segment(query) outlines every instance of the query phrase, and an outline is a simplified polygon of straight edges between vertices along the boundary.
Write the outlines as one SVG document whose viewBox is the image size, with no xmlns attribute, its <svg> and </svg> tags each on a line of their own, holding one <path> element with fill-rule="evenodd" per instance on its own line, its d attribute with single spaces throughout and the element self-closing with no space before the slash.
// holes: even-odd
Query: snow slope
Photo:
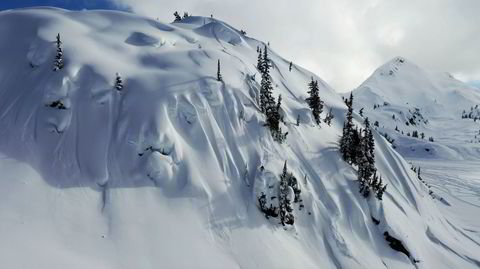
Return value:
<svg viewBox="0 0 480 269">
<path fill-rule="evenodd" d="M 379 122 L 377 130 L 382 133 L 386 133 L 395 140 L 394 144 L 403 156 L 415 158 L 420 157 L 451 160 L 476 159 L 480 158 L 480 127 L 479 122 L 472 119 L 462 119 L 463 110 L 469 113 L 472 109 L 475 113 L 480 102 L 480 91 L 458 80 L 446 73 L 435 73 L 424 70 L 408 60 L 400 57 L 396 57 L 379 68 L 363 83 L 353 91 L 356 101 L 354 105 L 357 112 L 364 107 L 364 116 Z M 425 139 L 408 137 L 415 131 L 425 134 Z M 428 141 L 428 137 L 433 137 L 435 142 Z"/>
<path fill-rule="evenodd" d="M 317 76 L 297 66 L 289 72 L 289 62 L 270 50 L 275 96 L 282 93 L 285 124 L 281 127 L 290 133 L 282 145 L 273 141 L 257 105 L 260 77 L 256 68 L 257 46 L 265 46 L 262 42 L 245 36 L 228 24 L 212 18 L 194 17 L 170 24 L 126 13 L 109 11 L 88 11 L 74 12 L 50 8 L 33 8 L 0 12 L 0 30 L 2 59 L 0 65 L 0 266 L 4 268 L 477 268 L 480 264 L 480 244 L 449 222 L 408 164 L 379 134 L 375 132 L 377 168 L 388 185 L 383 202 L 364 199 L 359 193 L 354 169 L 342 161 L 337 151 L 346 108 L 341 98 Z M 271 185 L 276 185 L 285 159 L 300 183 L 305 209 L 294 208 L 295 226 L 284 229 L 275 219 L 267 220 L 257 208 L 257 197 Z M 319 80 L 322 99 L 335 116 L 331 126 L 315 127 L 304 100 L 311 77 Z M 415 264 L 403 254 L 390 249 L 382 234 L 386 231 L 399 239 L 419 262 Z M 66 68 L 52 72 L 56 33 L 61 33 Z M 125 85 L 121 93 L 113 88 L 116 72 L 122 76 Z M 215 79 L 218 58 L 222 64 L 223 84 Z M 47 106 L 59 100 L 67 107 L 63 110 Z M 301 120 L 300 126 L 294 125 L 298 114 Z M 381 221 L 378 226 L 373 223 L 372 216 Z M 358 125 L 363 120 L 355 114 Z"/>
</svg>

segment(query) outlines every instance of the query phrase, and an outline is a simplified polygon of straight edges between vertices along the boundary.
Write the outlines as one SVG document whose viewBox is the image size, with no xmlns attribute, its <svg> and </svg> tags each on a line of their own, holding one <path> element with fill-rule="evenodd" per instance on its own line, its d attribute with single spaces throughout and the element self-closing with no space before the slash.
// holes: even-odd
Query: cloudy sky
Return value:
<svg viewBox="0 0 480 269">
<path fill-rule="evenodd" d="M 168 21 L 173 19 L 173 11 L 187 11 L 196 15 L 213 15 L 238 28 L 246 30 L 248 35 L 264 41 L 270 41 L 272 48 L 282 55 L 298 64 L 315 72 L 339 91 L 351 90 L 368 77 L 377 67 L 395 56 L 402 56 L 427 69 L 450 72 L 460 79 L 467 82 L 480 81 L 480 0 L 290 0 L 106 0 L 96 1 L 52 0 L 46 1 L 32 0 L 22 1 L 24 5 L 40 2 L 44 4 L 68 7 L 74 4 L 76 9 L 85 8 L 119 8 Z"/>
</svg>

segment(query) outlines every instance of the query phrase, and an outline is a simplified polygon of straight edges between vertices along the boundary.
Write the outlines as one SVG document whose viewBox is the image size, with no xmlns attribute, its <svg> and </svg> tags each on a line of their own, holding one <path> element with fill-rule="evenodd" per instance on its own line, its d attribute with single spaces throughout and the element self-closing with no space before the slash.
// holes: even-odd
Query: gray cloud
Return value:
<svg viewBox="0 0 480 269">
<path fill-rule="evenodd" d="M 433 70 L 449 72 L 466 81 L 480 79 L 480 17 L 477 13 L 480 9 L 480 1 L 476 0 L 300 0 L 296 1 L 280 0 L 202 0 L 167 1 L 139 0 L 109 0 L 121 6 L 130 8 L 133 12 L 169 21 L 173 18 L 173 11 L 187 11 L 195 15 L 214 16 L 240 29 L 245 29 L 249 35 L 264 41 L 270 41 L 272 48 L 285 57 L 304 67 L 313 71 L 323 78 L 339 91 L 351 90 L 364 80 L 380 65 L 396 56 L 403 56 L 423 67 Z"/>
</svg>

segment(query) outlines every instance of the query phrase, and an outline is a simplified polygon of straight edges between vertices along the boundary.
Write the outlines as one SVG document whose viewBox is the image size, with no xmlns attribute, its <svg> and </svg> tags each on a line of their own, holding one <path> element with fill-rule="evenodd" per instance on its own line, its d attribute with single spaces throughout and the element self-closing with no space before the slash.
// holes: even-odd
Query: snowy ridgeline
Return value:
<svg viewBox="0 0 480 269">
<path fill-rule="evenodd" d="M 376 130 L 386 138 L 404 157 L 452 160 L 478 159 L 480 155 L 480 127 L 477 122 L 480 117 L 478 106 L 480 102 L 480 91 L 456 79 L 449 74 L 428 72 L 420 68 L 406 59 L 397 57 L 379 68 L 362 84 L 353 93 L 357 101 L 354 105 L 355 109 L 360 112 L 363 117 L 368 117 L 374 125 Z"/>
<path fill-rule="evenodd" d="M 122 12 L 92 11 L 72 12 L 56 9 L 39 8 L 0 12 L 1 40 L 0 51 L 4 52 L 0 66 L 0 239 L 0 266 L 7 268 L 325 268 L 473 268 L 479 265 L 478 245 L 443 217 L 429 191 L 409 165 L 378 132 L 366 132 L 375 143 L 371 148 L 376 172 L 388 186 L 381 201 L 358 191 L 357 169 L 367 167 L 352 161 L 353 166 L 342 160 L 339 143 L 347 109 L 342 99 L 321 79 L 276 54 L 272 48 L 221 21 L 211 18 L 190 16 L 170 24 Z M 362 116 L 352 113 L 351 124 L 364 129 Z M 321 100 L 311 97 L 308 93 L 317 92 Z M 323 109 L 311 108 L 322 103 Z"/>
</svg>

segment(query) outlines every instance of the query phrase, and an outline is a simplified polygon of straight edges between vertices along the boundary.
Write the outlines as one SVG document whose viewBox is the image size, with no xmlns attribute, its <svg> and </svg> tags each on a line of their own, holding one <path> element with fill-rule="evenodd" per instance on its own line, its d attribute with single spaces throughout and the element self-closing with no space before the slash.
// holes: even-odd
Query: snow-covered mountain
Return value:
<svg viewBox="0 0 480 269">
<path fill-rule="evenodd" d="M 404 58 L 396 57 L 379 68 L 361 85 L 353 92 L 356 101 L 354 105 L 356 112 L 363 108 L 363 115 L 378 123 L 377 131 L 387 135 L 401 154 L 405 157 L 421 157 L 452 160 L 475 159 L 480 158 L 480 126 L 475 119 L 479 115 L 480 91 L 458 80 L 446 73 L 436 73 L 424 70 Z"/>
<path fill-rule="evenodd" d="M 374 132 L 376 165 L 388 187 L 382 201 L 364 198 L 358 191 L 355 169 L 342 160 L 338 150 L 346 109 L 341 97 L 317 76 L 295 65 L 289 70 L 290 60 L 284 59 L 269 48 L 274 96 L 282 95 L 283 130 L 289 133 L 283 144 L 274 142 L 257 105 L 260 79 L 257 68 L 257 47 L 263 48 L 264 43 L 246 36 L 228 24 L 213 18 L 190 17 L 172 24 L 122 12 L 104 11 L 72 12 L 48 7 L 5 11 L 0 14 L 0 123 L 0 266 L 5 268 L 477 268 L 480 264 L 480 243 L 446 218 L 410 166 L 379 133 Z M 304 207 L 294 206 L 295 225 L 283 227 L 276 218 L 267 219 L 258 208 L 258 196 L 277 187 L 285 160 L 298 182 Z M 307 85 L 312 78 L 319 81 L 321 98 L 335 116 L 331 125 L 316 126 L 306 103 Z M 363 86 L 378 99 L 363 100 L 358 93 L 358 102 L 388 102 L 403 109 L 394 99 L 385 99 L 373 80 Z M 58 32 L 61 36 L 64 68 L 52 71 L 57 48 L 54 40 Z M 411 258 L 389 247 L 384 231 L 398 239 L 411 254 Z M 216 79 L 218 59 L 221 63 L 223 82 Z M 120 91 L 115 88 L 116 72 L 124 84 Z M 459 91 L 455 98 L 475 99 Z M 361 125 L 364 119 L 355 114 L 356 124 Z M 448 94 L 434 98 L 454 98 Z M 437 111 L 426 106 L 428 113 Z"/>
</svg>

